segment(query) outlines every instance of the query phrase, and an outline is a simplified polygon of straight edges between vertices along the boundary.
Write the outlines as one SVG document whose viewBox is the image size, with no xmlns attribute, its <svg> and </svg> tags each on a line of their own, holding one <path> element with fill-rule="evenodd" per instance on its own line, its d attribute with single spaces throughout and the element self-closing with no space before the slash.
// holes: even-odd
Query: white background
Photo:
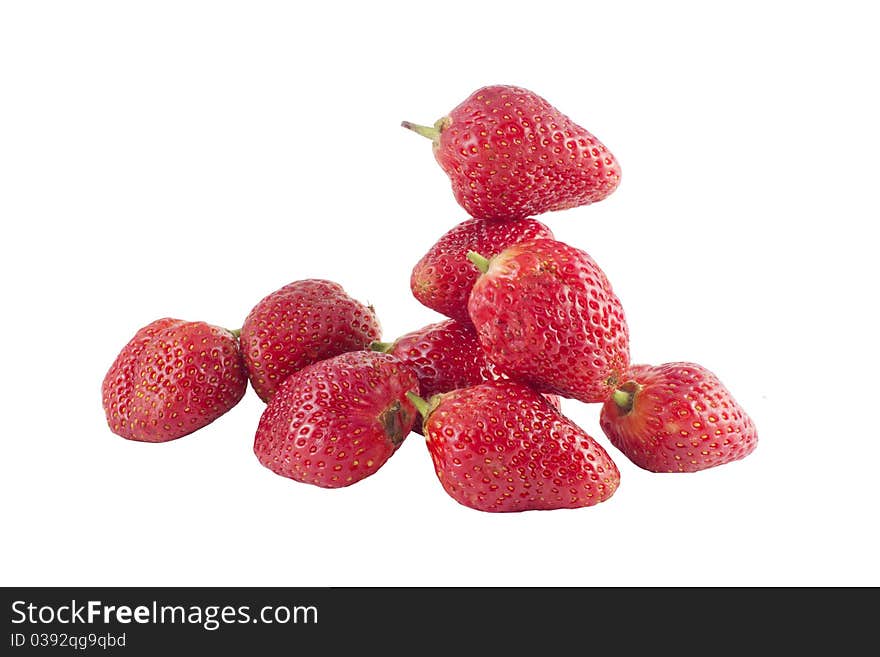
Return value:
<svg viewBox="0 0 880 657">
<path fill-rule="evenodd" d="M 857 2 L 617 3 L 446 1 L 439 3 L 7 2 L 0 9 L 0 214 L 2 225 L 3 330 L 0 583 L 4 585 L 879 585 L 878 525 L 877 309 L 878 129 L 876 23 Z M 109 433 L 101 407 L 100 382 L 117 352 L 140 326 L 167 315 L 236 327 L 262 296 L 300 277 L 330 278 L 377 309 L 386 340 L 440 318 L 411 298 L 410 268 L 437 237 L 464 218 L 426 141 L 398 127 L 401 119 L 432 123 L 481 85 L 514 83 L 534 90 L 604 141 L 623 165 L 622 185 L 600 204 L 542 216 L 559 238 L 586 250 L 603 266 L 626 307 L 635 362 L 697 361 L 716 372 L 755 420 L 761 437 L 757 451 L 743 461 L 693 475 L 658 475 L 639 470 L 611 447 L 598 427 L 598 407 L 567 400 L 563 410 L 607 447 L 621 469 L 622 485 L 610 501 L 589 509 L 492 515 L 467 509 L 447 497 L 436 478 L 422 438 L 414 433 L 378 474 L 344 490 L 324 490 L 282 479 L 260 466 L 250 448 L 262 405 L 252 390 L 232 412 L 190 437 L 159 445 L 128 442 Z"/>
</svg>

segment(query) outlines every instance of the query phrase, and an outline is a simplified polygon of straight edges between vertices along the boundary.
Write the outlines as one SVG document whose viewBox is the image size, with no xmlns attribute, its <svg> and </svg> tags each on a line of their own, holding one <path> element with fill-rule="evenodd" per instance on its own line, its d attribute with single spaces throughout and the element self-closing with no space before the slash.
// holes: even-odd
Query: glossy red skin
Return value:
<svg viewBox="0 0 880 657">
<path fill-rule="evenodd" d="M 419 381 L 419 395 L 426 399 L 435 394 L 473 385 L 496 377 L 491 364 L 487 360 L 472 326 L 452 319 L 434 323 L 403 335 L 394 342 L 388 351 L 413 369 Z"/>
<path fill-rule="evenodd" d="M 604 402 L 629 366 L 629 334 L 623 308 L 605 274 L 588 254 L 581 250 L 556 240 L 542 239 L 513 245 L 491 260 L 488 271 L 475 282 L 469 300 L 469 313 L 487 357 L 504 374 L 527 383 L 539 391 L 576 399 L 586 403 Z"/>
<path fill-rule="evenodd" d="M 418 392 L 418 382 L 414 373 L 394 356 L 372 351 L 346 352 L 310 365 L 292 374 L 283 382 L 267 405 L 260 419 L 254 441 L 254 451 L 261 464 L 283 477 L 325 488 L 346 487 L 374 474 L 396 451 L 412 428 L 418 414 L 406 396 L 406 392 Z"/>
<path fill-rule="evenodd" d="M 542 396 L 548 401 L 551 406 L 559 412 L 562 412 L 561 402 L 561 398 L 557 395 L 542 393 Z"/>
<path fill-rule="evenodd" d="M 165 442 L 185 436 L 209 424 L 233 408 L 246 393 L 247 378 L 237 339 L 228 330 L 201 322 L 192 322 L 171 318 L 161 318 L 140 329 L 119 354 L 105 376 L 102 386 L 102 398 L 106 419 L 112 432 L 129 440 L 148 442 Z"/>
<path fill-rule="evenodd" d="M 516 219 L 598 202 L 612 193 L 620 183 L 621 169 L 611 152 L 591 133 L 557 110 L 543 98 L 526 89 L 507 85 L 493 85 L 477 90 L 436 124 L 441 131 L 434 143 L 434 156 L 450 179 L 454 196 L 471 217 L 489 219 Z"/>
<path fill-rule="evenodd" d="M 600 416 L 600 426 L 610 441 L 636 465 L 652 472 L 696 472 L 744 458 L 756 448 L 758 439 L 754 423 L 714 373 L 695 363 L 677 362 L 657 366 L 637 365 L 631 368 L 627 382 L 621 388 L 635 392 L 630 412 L 623 411 L 612 399 L 604 403 Z"/>
<path fill-rule="evenodd" d="M 448 494 L 462 505 L 485 512 L 510 512 L 588 507 L 609 499 L 619 486 L 619 471 L 612 459 L 594 439 L 550 405 L 544 397 L 523 384 L 508 380 L 499 380 L 457 390 L 440 396 L 425 423 L 426 441 L 438 479 Z"/>
<path fill-rule="evenodd" d="M 419 381 L 419 396 L 426 400 L 435 395 L 497 379 L 502 377 L 494 371 L 494 366 L 488 361 L 471 324 L 465 324 L 452 319 L 441 321 L 403 335 L 390 345 L 387 351 L 412 368 Z M 547 399 L 557 410 L 561 410 L 561 402 L 557 395 L 546 395 Z M 416 420 L 412 430 L 423 434 L 421 420 Z"/>
<path fill-rule="evenodd" d="M 345 352 L 365 349 L 371 341 L 381 339 L 381 329 L 374 310 L 349 296 L 339 283 L 320 279 L 306 279 L 293 282 L 266 296 L 250 312 L 242 325 L 240 339 L 250 382 L 257 395 L 266 403 L 271 398 L 282 381 L 290 374 L 310 364 Z"/>
<path fill-rule="evenodd" d="M 445 233 L 428 251 L 414 267 L 411 274 L 410 285 L 414 297 L 425 306 L 441 314 L 464 323 L 470 323 L 467 305 L 471 288 L 479 275 L 479 270 L 466 258 L 468 251 L 474 251 L 488 258 L 519 242 L 540 238 L 552 238 L 553 234 L 547 226 L 535 219 L 527 218 L 517 221 L 500 220 L 494 221 L 470 219 L 460 223 Z"/>
</svg>

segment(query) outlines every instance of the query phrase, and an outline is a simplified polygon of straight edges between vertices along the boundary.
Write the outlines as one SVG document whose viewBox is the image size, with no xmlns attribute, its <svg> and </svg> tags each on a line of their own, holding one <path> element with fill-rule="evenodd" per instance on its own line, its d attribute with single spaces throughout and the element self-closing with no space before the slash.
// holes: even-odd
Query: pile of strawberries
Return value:
<svg viewBox="0 0 880 657">
<path fill-rule="evenodd" d="M 411 290 L 417 301 L 449 318 L 383 343 L 376 312 L 353 298 L 337 283 L 320 279 L 298 280 L 266 296 L 248 314 L 239 330 L 163 317 L 140 329 L 115 360 L 102 383 L 103 405 L 111 432 L 133 441 L 162 442 L 180 438 L 212 422 L 240 402 L 249 384 L 266 405 L 255 433 L 254 451 L 261 464 L 283 477 L 327 488 L 350 486 L 379 470 L 412 431 L 423 434 L 440 483 L 452 499 L 477 510 L 500 512 L 592 506 L 611 497 L 619 486 L 620 471 L 605 448 L 561 412 L 560 396 L 600 406 L 600 426 L 612 445 L 635 464 L 652 472 L 694 472 L 744 458 L 758 445 L 755 425 L 716 376 L 698 363 L 676 362 L 655 366 L 632 364 L 625 312 L 604 272 L 587 252 L 559 241 L 533 216 L 601 201 L 618 188 L 621 167 L 600 141 L 531 91 L 511 86 L 489 86 L 478 90 L 432 126 L 402 125 L 432 140 L 434 156 L 451 181 L 455 198 L 471 217 L 445 233 L 412 269 Z"/>
</svg>

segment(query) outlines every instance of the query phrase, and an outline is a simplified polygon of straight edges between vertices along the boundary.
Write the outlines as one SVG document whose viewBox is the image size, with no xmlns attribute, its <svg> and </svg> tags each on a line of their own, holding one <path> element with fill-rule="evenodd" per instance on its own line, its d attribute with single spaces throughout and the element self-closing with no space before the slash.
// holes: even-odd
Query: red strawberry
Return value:
<svg viewBox="0 0 880 657">
<path fill-rule="evenodd" d="M 469 256 L 483 272 L 473 287 L 469 300 L 469 313 L 488 358 L 504 374 L 527 383 L 539 391 L 577 399 L 583 402 L 601 402 L 607 399 L 629 365 L 629 337 L 623 309 L 606 276 L 593 259 L 583 251 L 556 240 L 540 239 L 513 245 L 488 261 L 477 254 Z"/>
<path fill-rule="evenodd" d="M 465 324 L 452 319 L 448 319 L 405 334 L 392 343 L 375 342 L 370 345 L 372 349 L 392 354 L 413 369 L 419 381 L 419 395 L 424 398 L 458 389 L 501 378 L 494 370 L 494 366 L 488 361 L 471 324 Z M 561 401 L 556 395 L 544 395 L 557 410 L 561 410 Z M 421 422 L 417 421 L 412 429 L 418 433 L 422 433 Z"/>
<path fill-rule="evenodd" d="M 233 332 L 202 322 L 193 322 L 163 317 L 140 329 L 119 354 L 105 376 L 102 386 L 103 406 L 108 424 L 112 432 L 126 439 L 149 442 L 165 442 L 179 438 L 206 426 L 234 407 L 246 393 L 247 379 L 237 339 Z"/>
<path fill-rule="evenodd" d="M 515 86 L 497 85 L 479 89 L 431 127 L 403 122 L 403 126 L 431 139 L 435 158 L 450 179 L 455 199 L 473 217 L 488 219 L 517 219 L 588 204 L 604 199 L 617 188 L 621 175 L 620 167 L 611 152 L 596 138 L 533 92 Z"/>
<path fill-rule="evenodd" d="M 410 396 L 423 415 L 426 440 L 438 478 L 448 494 L 461 504 L 481 511 L 504 512 L 593 506 L 611 497 L 619 485 L 619 473 L 615 464 L 602 447 L 580 428 L 552 407 L 545 398 L 523 384 L 508 379 L 485 383 L 436 396 L 427 401 Z"/>
<path fill-rule="evenodd" d="M 307 279 L 293 282 L 266 296 L 249 313 L 241 329 L 241 344 L 249 378 L 255 391 L 263 401 L 268 401 L 283 380 L 290 374 L 310 364 L 345 352 L 365 349 L 371 341 L 381 339 L 381 329 L 373 309 L 350 297 L 338 283 L 319 279 Z"/>
<path fill-rule="evenodd" d="M 419 381 L 419 394 L 426 398 L 435 394 L 473 385 L 496 377 L 477 339 L 476 333 L 470 323 L 465 324 L 452 319 L 448 319 L 405 334 L 392 343 L 375 342 L 370 346 L 374 350 L 392 354 L 412 368 Z"/>
<path fill-rule="evenodd" d="M 469 251 L 475 251 L 489 258 L 515 243 L 533 239 L 554 237 L 551 230 L 541 222 L 533 219 L 525 219 L 518 221 L 492 221 L 469 219 L 457 225 L 447 232 L 436 242 L 413 268 L 410 283 L 412 293 L 419 302 L 431 309 L 461 322 L 470 323 L 467 306 L 469 292 L 480 273 L 467 261 L 466 256 Z"/>
<path fill-rule="evenodd" d="M 652 472 L 695 472 L 743 458 L 757 447 L 757 433 L 753 422 L 715 375 L 704 367 L 694 363 L 678 362 L 658 366 L 636 365 L 630 369 L 628 378 L 602 407 L 600 418 L 601 428 L 613 444 L 638 466 Z"/>
<path fill-rule="evenodd" d="M 260 419 L 254 442 L 254 452 L 263 465 L 279 475 L 325 488 L 345 487 L 372 475 L 393 455 L 410 431 L 417 414 L 405 393 L 418 391 L 418 382 L 413 372 L 392 355 L 370 351 L 356 351 L 342 354 L 307 366 L 286 378 L 268 403 Z"/>
</svg>

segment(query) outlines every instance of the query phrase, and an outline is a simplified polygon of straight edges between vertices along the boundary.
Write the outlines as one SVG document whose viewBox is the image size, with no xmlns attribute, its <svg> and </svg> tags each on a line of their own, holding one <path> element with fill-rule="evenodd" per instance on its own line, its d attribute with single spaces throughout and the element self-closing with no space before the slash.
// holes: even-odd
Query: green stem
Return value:
<svg viewBox="0 0 880 657">
<path fill-rule="evenodd" d="M 239 338 L 241 333 L 241 329 L 239 328 L 237 329 L 227 329 L 234 337 Z"/>
<path fill-rule="evenodd" d="M 393 349 L 394 343 L 385 342 L 379 341 L 372 341 L 369 345 L 369 349 L 377 352 L 388 353 Z"/>
<path fill-rule="evenodd" d="M 401 126 L 433 141 L 438 140 L 440 133 L 440 129 L 437 127 L 426 126 L 412 123 L 407 121 L 402 121 Z"/>
<path fill-rule="evenodd" d="M 489 267 L 490 260 L 486 258 L 480 254 L 474 251 L 469 251 L 466 256 L 477 268 L 481 273 L 486 273 Z"/>
<path fill-rule="evenodd" d="M 424 420 L 431 411 L 430 405 L 427 401 L 410 391 L 406 392 L 407 397 L 421 415 Z"/>
<path fill-rule="evenodd" d="M 613 401 L 622 409 L 627 409 L 631 406 L 632 394 L 623 390 L 615 389 L 611 396 Z"/>
</svg>

